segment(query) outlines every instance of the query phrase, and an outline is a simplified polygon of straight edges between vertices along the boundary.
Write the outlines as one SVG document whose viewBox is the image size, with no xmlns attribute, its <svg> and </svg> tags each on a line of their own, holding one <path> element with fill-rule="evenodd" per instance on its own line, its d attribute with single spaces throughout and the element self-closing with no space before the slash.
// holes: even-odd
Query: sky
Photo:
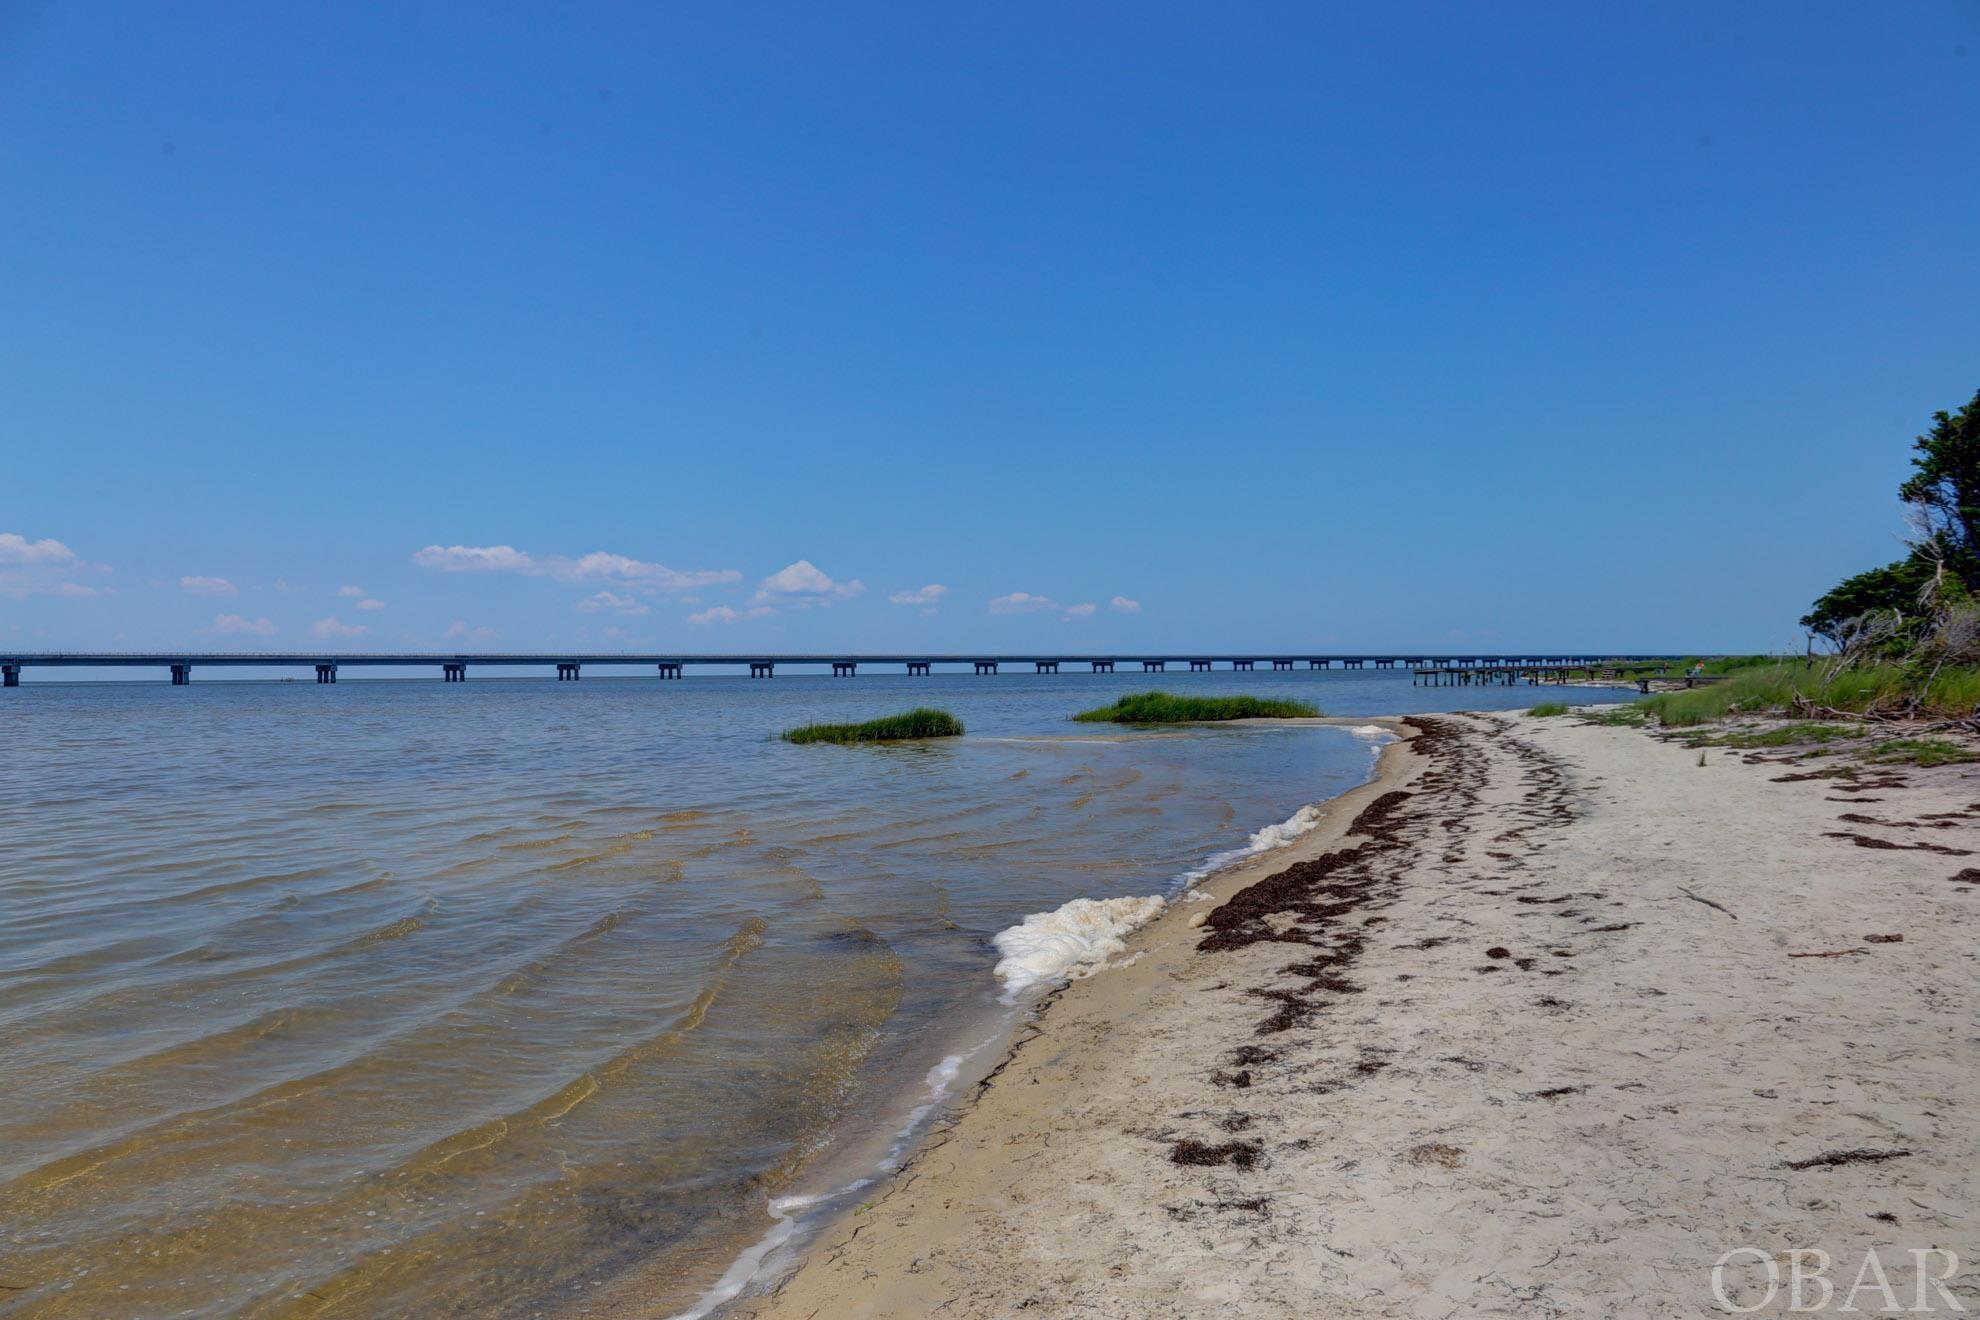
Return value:
<svg viewBox="0 0 1980 1320">
<path fill-rule="evenodd" d="M 912 649 L 1761 651 L 1800 648 L 1799 615 L 1839 577 L 1895 558 L 1910 439 L 1980 387 L 1980 3 L 1724 3 L 762 4 L 63 5 L 0 0 L 0 649 Z"/>
</svg>

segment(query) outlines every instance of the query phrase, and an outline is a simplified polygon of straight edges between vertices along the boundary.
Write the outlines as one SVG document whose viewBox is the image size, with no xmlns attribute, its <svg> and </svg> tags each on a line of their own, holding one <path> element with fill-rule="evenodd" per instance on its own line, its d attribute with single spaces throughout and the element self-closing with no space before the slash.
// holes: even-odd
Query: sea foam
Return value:
<svg viewBox="0 0 1980 1320">
<path fill-rule="evenodd" d="M 1034 914 L 994 936 L 993 943 L 1002 958 L 994 970 L 1010 995 L 1047 983 L 1089 974 L 1125 948 L 1125 937 L 1163 911 L 1167 901 L 1159 896 L 1073 899 L 1053 911 Z"/>
</svg>

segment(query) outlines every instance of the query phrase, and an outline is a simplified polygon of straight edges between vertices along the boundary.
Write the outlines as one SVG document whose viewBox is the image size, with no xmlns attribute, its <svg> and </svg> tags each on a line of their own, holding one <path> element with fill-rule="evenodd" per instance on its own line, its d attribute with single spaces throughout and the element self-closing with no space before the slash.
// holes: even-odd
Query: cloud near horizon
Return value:
<svg viewBox="0 0 1980 1320">
<path fill-rule="evenodd" d="M 1138 601 L 1116 594 L 1109 602 L 1109 608 L 1117 612 L 1128 613 L 1138 613 L 1142 612 L 1142 606 Z"/>
<path fill-rule="evenodd" d="M 361 637 L 371 631 L 367 625 L 351 625 L 333 617 L 316 620 L 311 626 L 311 635 L 324 639 Z"/>
<path fill-rule="evenodd" d="M 497 639 L 500 635 L 495 629 L 484 626 L 472 627 L 463 620 L 456 620 L 448 627 L 443 635 L 447 639 L 461 639 L 475 641 L 489 641 Z"/>
<path fill-rule="evenodd" d="M 1009 614 L 1032 613 L 1056 609 L 1056 604 L 1051 598 L 1022 591 L 1015 591 L 989 600 L 988 608 L 992 614 Z"/>
<path fill-rule="evenodd" d="M 769 606 L 756 606 L 744 611 L 739 611 L 729 606 L 721 605 L 687 615 L 687 622 L 693 625 L 702 626 L 713 624 L 729 624 L 748 619 L 766 617 L 774 612 Z"/>
<path fill-rule="evenodd" d="M 1092 603 L 1081 603 L 1072 605 L 1066 607 L 1064 613 L 1070 617 L 1087 617 L 1093 615 L 1098 607 Z"/>
<path fill-rule="evenodd" d="M 269 637 L 279 632 L 278 626 L 263 616 L 250 620 L 238 614 L 227 613 L 215 616 L 211 631 L 222 634 L 250 634 Z"/>
<path fill-rule="evenodd" d="M 860 580 L 836 581 L 806 559 L 800 559 L 762 580 L 752 600 L 756 604 L 826 605 L 837 599 L 848 599 L 862 594 L 866 588 Z"/>
<path fill-rule="evenodd" d="M 48 537 L 31 542 L 18 533 L 0 533 L 0 565 L 58 565 L 76 563 L 78 557 L 66 544 Z"/>
<path fill-rule="evenodd" d="M 0 596 L 18 600 L 34 595 L 76 598 L 97 596 L 99 589 L 74 580 L 74 574 L 109 572 L 107 566 L 86 563 L 66 544 L 50 537 L 32 541 L 17 533 L 0 531 Z"/>
<path fill-rule="evenodd" d="M 234 583 L 224 577 L 212 576 L 188 575 L 180 578 L 179 583 L 181 590 L 187 594 L 213 596 L 230 596 L 238 594 L 238 589 Z"/>
<path fill-rule="evenodd" d="M 624 617 L 638 617 L 650 613 L 650 606 L 632 597 L 602 590 L 576 603 L 574 608 L 580 612 L 593 613 L 608 609 Z"/>
<path fill-rule="evenodd" d="M 950 590 L 944 585 L 931 583 L 920 588 L 893 592 L 887 598 L 890 603 L 898 605 L 912 605 L 930 607 L 937 605 Z"/>
<path fill-rule="evenodd" d="M 411 558 L 417 566 L 444 572 L 508 572 L 569 582 L 616 580 L 650 590 L 681 592 L 741 581 L 739 570 L 676 570 L 663 565 L 599 550 L 576 557 L 556 556 L 539 558 L 509 545 L 477 547 L 433 544 L 416 551 Z"/>
</svg>

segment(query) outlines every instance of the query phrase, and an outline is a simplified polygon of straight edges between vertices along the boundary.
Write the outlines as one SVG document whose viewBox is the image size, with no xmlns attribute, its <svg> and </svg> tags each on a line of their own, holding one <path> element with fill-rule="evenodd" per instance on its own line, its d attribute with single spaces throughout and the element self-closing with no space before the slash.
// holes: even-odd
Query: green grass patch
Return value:
<svg viewBox="0 0 1980 1320">
<path fill-rule="evenodd" d="M 1316 705 L 1302 701 L 1244 696 L 1220 697 L 1186 697 L 1158 691 L 1150 691 L 1122 697 L 1113 704 L 1080 713 L 1072 717 L 1075 721 L 1132 724 L 1166 724 L 1260 718 L 1289 718 L 1318 716 L 1322 713 Z"/>
<path fill-rule="evenodd" d="M 1691 746 L 1718 746 L 1739 749 L 1777 748 L 1810 744 L 1825 744 L 1833 741 L 1860 738 L 1868 731 L 1860 726 L 1798 722 L 1761 730 L 1743 730 L 1714 734 L 1694 733 L 1686 742 Z"/>
<path fill-rule="evenodd" d="M 1792 711 L 1797 700 L 1852 714 L 1901 713 L 1929 717 L 1968 717 L 1980 703 L 1980 666 L 1946 666 L 1934 674 L 1895 664 L 1861 666 L 1832 674 L 1827 662 L 1788 661 L 1742 668 L 1714 686 L 1660 694 L 1638 703 L 1667 727 L 1696 726 L 1732 716 Z"/>
<path fill-rule="evenodd" d="M 1865 760 L 1879 764 L 1908 764 L 1925 767 L 1980 761 L 1980 752 L 1942 738 L 1911 738 L 1885 741 L 1870 748 L 1864 755 Z"/>
<path fill-rule="evenodd" d="M 1648 722 L 1648 714 L 1639 703 L 1611 706 L 1596 713 L 1585 716 L 1585 723 L 1609 727 L 1641 727 Z"/>
<path fill-rule="evenodd" d="M 1568 704 L 1563 702 L 1545 702 L 1536 705 L 1527 712 L 1530 716 L 1541 717 L 1552 717 L 1567 714 L 1570 708 Z"/>
<path fill-rule="evenodd" d="M 781 738 L 795 744 L 889 742 L 962 736 L 966 730 L 960 720 L 947 712 L 930 708 L 918 708 L 907 712 L 862 723 L 810 724 L 783 731 Z"/>
</svg>

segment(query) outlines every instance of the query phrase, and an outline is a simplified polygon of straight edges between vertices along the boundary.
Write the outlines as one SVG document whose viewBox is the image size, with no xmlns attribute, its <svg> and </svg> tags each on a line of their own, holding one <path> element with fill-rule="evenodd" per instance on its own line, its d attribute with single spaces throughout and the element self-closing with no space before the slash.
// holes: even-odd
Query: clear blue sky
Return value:
<svg viewBox="0 0 1980 1320">
<path fill-rule="evenodd" d="M 0 646 L 476 646 L 590 641 L 602 647 L 994 646 L 1747 649 L 1794 645 L 1807 601 L 1842 575 L 1897 556 L 1895 488 L 1913 435 L 1980 385 L 1980 5 L 1964 0 L 1896 4 L 1396 4 L 585 5 L 0 4 Z"/>
</svg>

